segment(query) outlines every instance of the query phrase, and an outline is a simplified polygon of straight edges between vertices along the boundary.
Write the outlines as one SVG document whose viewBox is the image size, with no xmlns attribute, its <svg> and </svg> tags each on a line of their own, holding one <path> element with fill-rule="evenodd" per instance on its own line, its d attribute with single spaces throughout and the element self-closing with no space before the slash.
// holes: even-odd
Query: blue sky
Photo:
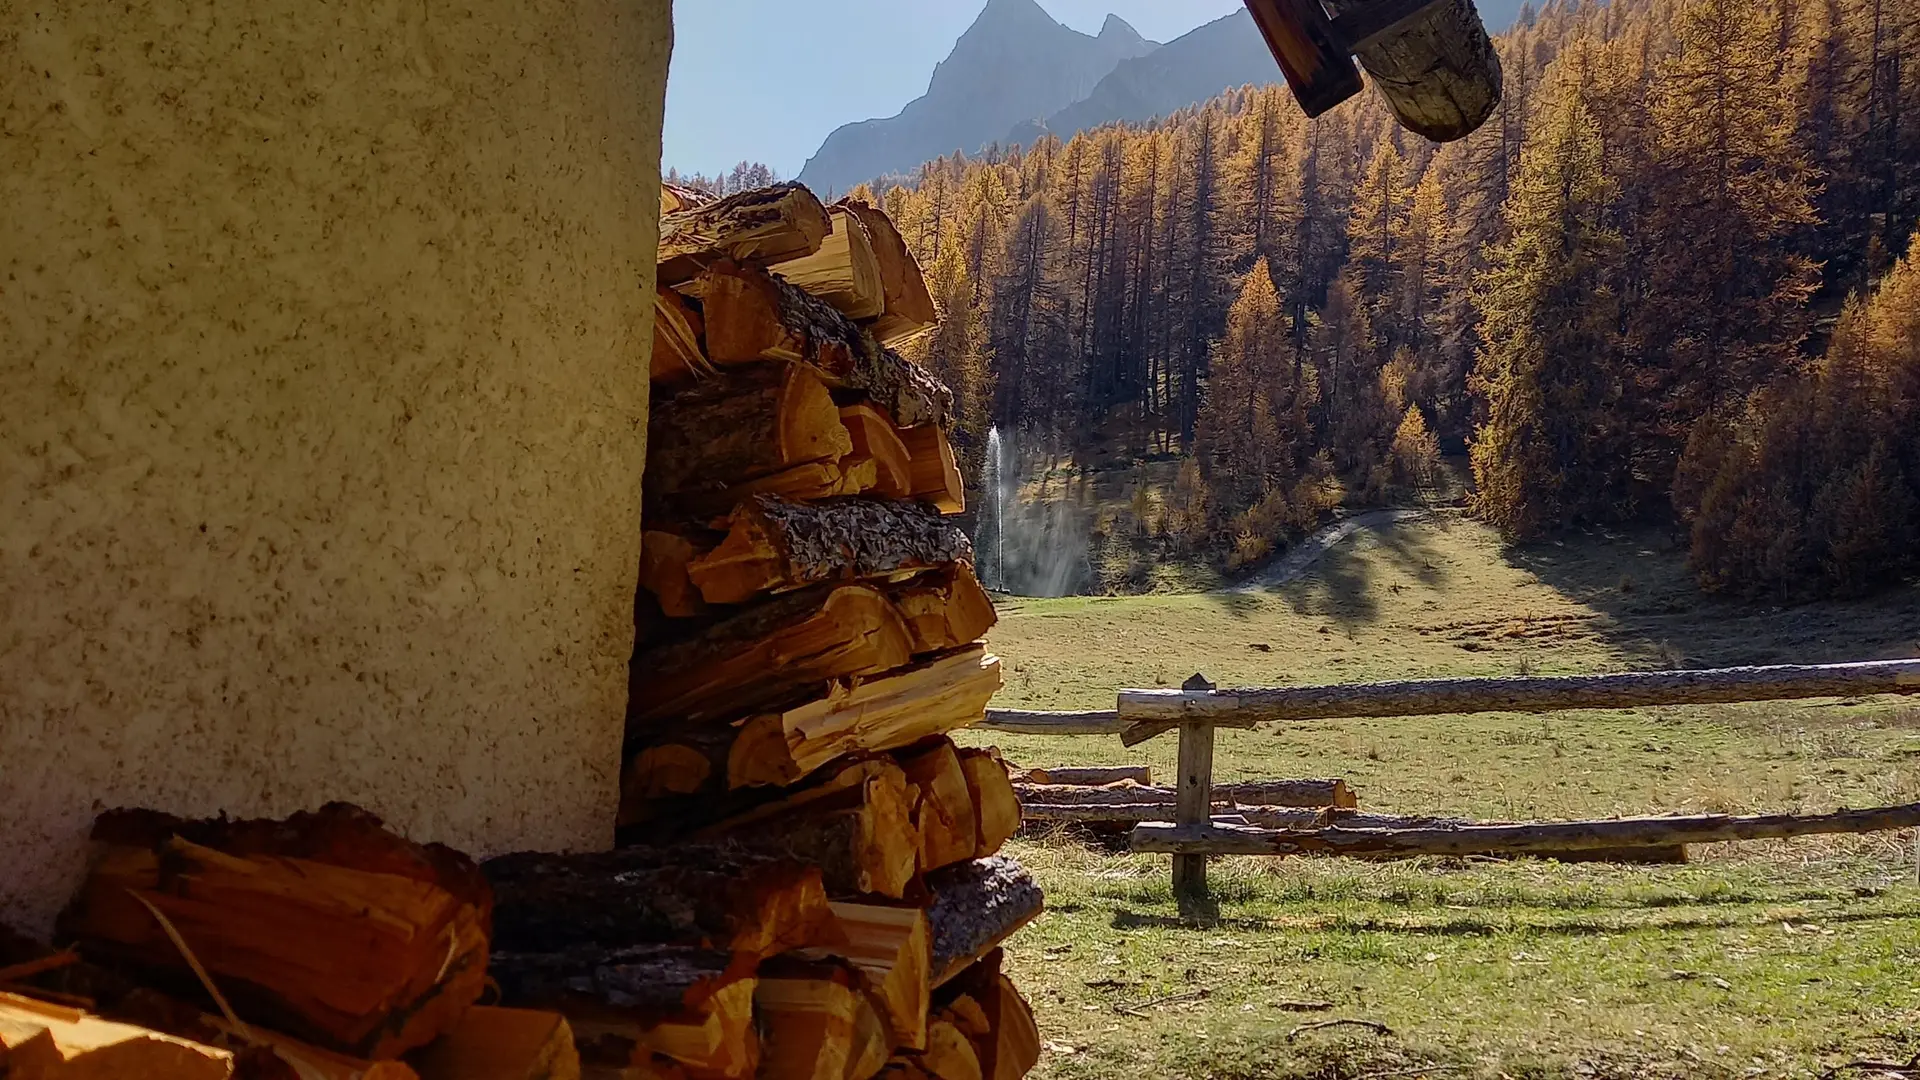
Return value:
<svg viewBox="0 0 1920 1080">
<path fill-rule="evenodd" d="M 924 91 L 933 69 L 985 4 L 981 0 L 674 0 L 676 44 L 670 72 L 663 163 L 684 171 L 713 173 L 742 160 L 764 161 L 784 177 L 793 177 L 832 129 L 844 123 L 893 114 Z M 1066 25 L 1092 34 L 1110 12 L 1120 15 L 1147 38 L 1163 42 L 1239 8 L 1242 0 L 1040 0 L 1041 6 Z"/>
</svg>

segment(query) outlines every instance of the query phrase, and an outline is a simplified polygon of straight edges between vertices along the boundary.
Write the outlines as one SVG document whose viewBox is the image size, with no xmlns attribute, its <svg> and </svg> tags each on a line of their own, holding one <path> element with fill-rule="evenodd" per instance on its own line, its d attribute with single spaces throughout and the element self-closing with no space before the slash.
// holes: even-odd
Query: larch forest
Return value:
<svg viewBox="0 0 1920 1080">
<path fill-rule="evenodd" d="M 1920 208 L 1920 9 L 1896 0 L 1571 0 L 1529 11 L 1497 41 L 1506 83 L 1499 111 L 1468 139 L 1440 146 L 1402 132 L 1370 95 L 1309 122 L 1280 85 L 1243 88 L 1145 127 L 1112 126 L 1034 145 L 948 156 L 850 193 L 885 206 L 924 265 L 944 322 L 915 349 L 957 392 L 962 455 L 977 460 L 989 426 L 1019 430 L 1069 456 L 1098 439 L 1134 455 L 1178 458 L 1178 478 L 1151 530 L 1161 553 L 1241 568 L 1321 521 L 1334 505 L 1382 504 L 1433 482 L 1444 449 L 1469 455 L 1473 511 L 1517 541 L 1654 516 L 1686 530 L 1701 585 L 1746 594 L 1861 593 L 1920 571 L 1920 252 L 1907 252 Z"/>
</svg>

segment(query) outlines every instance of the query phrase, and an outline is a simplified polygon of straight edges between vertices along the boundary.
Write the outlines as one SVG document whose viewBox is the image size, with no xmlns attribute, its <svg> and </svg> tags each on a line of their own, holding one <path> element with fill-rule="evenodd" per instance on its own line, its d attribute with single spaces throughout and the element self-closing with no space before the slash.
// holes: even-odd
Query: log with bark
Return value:
<svg viewBox="0 0 1920 1080">
<path fill-rule="evenodd" d="M 909 663 L 914 643 L 900 612 L 882 591 L 865 585 L 821 586 L 779 597 L 707 625 L 689 637 L 637 651 L 632 660 L 628 719 L 637 729 L 665 719 L 694 722 L 733 717 L 792 698 L 796 689 L 828 680 L 881 673 Z"/>
<path fill-rule="evenodd" d="M 1396 4 L 1383 0 L 1330 0 L 1328 7 L 1339 20 L 1375 91 L 1383 97 L 1402 126 L 1438 143 L 1461 138 L 1480 127 L 1500 100 L 1502 79 L 1500 60 L 1471 0 L 1445 0 L 1423 5 L 1417 0 Z"/>
<path fill-rule="evenodd" d="M 988 730 L 1019 734 L 1059 735 L 1121 735 L 1128 726 L 1114 710 L 1075 710 L 1071 711 L 1029 710 L 998 708 L 989 710 L 980 727 Z"/>
<path fill-rule="evenodd" d="M 909 452 L 889 419 L 875 406 L 864 402 L 842 407 L 839 413 L 854 443 L 850 458 L 854 461 L 873 460 L 877 477 L 871 491 L 875 496 L 890 499 L 904 499 L 912 496 L 912 477 Z"/>
<path fill-rule="evenodd" d="M 797 363 L 808 366 L 844 397 L 869 399 L 898 427 L 951 423 L 952 392 L 930 373 L 876 342 L 870 334 L 825 302 L 776 275 L 723 262 L 699 278 L 708 359 L 716 366 L 744 365 L 764 360 Z"/>
<path fill-rule="evenodd" d="M 1920 803 L 1807 815 L 1784 814 L 1740 816 L 1722 814 L 1540 823 L 1470 824 L 1414 829 L 1367 829 L 1342 826 L 1304 830 L 1250 828 L 1218 822 L 1198 827 L 1144 822 L 1131 833 L 1131 845 L 1135 851 L 1220 855 L 1245 854 L 1271 855 L 1317 852 L 1352 855 L 1417 855 L 1537 854 L 1541 855 L 1642 846 L 1653 847 L 1809 835 L 1882 831 L 1920 826 Z"/>
<path fill-rule="evenodd" d="M 1120 716 L 1128 722 L 1122 741 L 1131 746 L 1177 726 L 1184 717 L 1224 726 L 1248 726 L 1264 722 L 1360 717 L 1444 715 L 1489 712 L 1538 712 L 1568 709 L 1726 703 L 1872 694 L 1920 695 L 1920 658 L 1847 664 L 1774 666 L 1573 676 L 1532 676 L 1415 680 L 1347 685 L 1195 691 L 1175 690 L 1126 690 L 1119 693 Z"/>
<path fill-rule="evenodd" d="M 681 845 L 670 848 L 631 848 L 575 854 L 517 853 L 491 859 L 482 866 L 495 891 L 493 947 L 510 952 L 551 953 L 586 944 L 609 948 L 633 945 L 674 944 L 763 958 L 822 941 L 832 930 L 833 918 L 818 869 L 720 845 Z"/>
<path fill-rule="evenodd" d="M 678 494 L 668 503 L 673 512 L 704 521 L 710 520 L 723 524 L 726 516 L 742 503 L 761 496 L 797 503 L 806 503 L 865 494 L 877 484 L 877 462 L 857 459 L 851 455 L 838 461 L 810 462 L 723 488 Z"/>
<path fill-rule="evenodd" d="M 897 756 L 910 784 L 914 789 L 914 819 L 920 839 L 919 862 L 922 873 L 975 857 L 979 842 L 979 823 L 965 768 L 951 741 L 939 736 L 925 745 L 907 748 Z"/>
<path fill-rule="evenodd" d="M 984 956 L 1041 913 L 1045 899 L 1030 873 L 1014 859 L 997 856 L 958 864 L 926 876 L 926 886 L 933 900 L 926 909 L 931 937 L 933 984 L 936 988 L 958 975 L 970 964 Z"/>
<path fill-rule="evenodd" d="M 785 591 L 828 581 L 896 577 L 908 572 L 972 562 L 971 545 L 965 533 L 917 504 L 865 499 L 838 499 L 809 504 L 758 495 L 738 505 L 728 518 L 726 540 L 686 567 L 691 580 L 708 603 L 737 603 L 763 592 Z"/>
<path fill-rule="evenodd" d="M 858 969 L 839 961 L 781 958 L 764 965 L 755 997 L 756 1013 L 762 1032 L 760 1080 L 867 1080 L 883 1068 L 890 1055 L 885 1024 L 866 989 L 866 976 Z"/>
<path fill-rule="evenodd" d="M 110 810 L 95 821 L 96 860 L 83 886 L 59 920 L 60 931 L 86 957 L 188 1000 L 204 1003 L 204 988 L 173 940 L 175 933 L 186 942 L 242 1018 L 358 1058 L 390 1058 L 448 1031 L 482 991 L 486 978 L 491 892 L 474 863 L 442 845 L 416 845 L 384 829 L 377 817 L 349 805 L 336 803 L 283 820 L 189 821 L 145 810 Z"/>
<path fill-rule="evenodd" d="M 1004 763 L 994 751 L 979 749 L 961 749 L 959 753 L 976 816 L 977 845 L 973 857 L 982 858 L 995 854 L 1006 841 L 1018 831 L 1021 823 L 1021 807 Z"/>
<path fill-rule="evenodd" d="M 761 365 L 733 370 L 654 404 L 650 416 L 644 491 L 652 505 L 663 505 L 673 495 L 721 490 L 813 462 L 836 462 L 852 450 L 852 441 L 826 388 L 810 369 L 800 365 Z"/>
<path fill-rule="evenodd" d="M 787 183 L 737 194 L 675 211 L 661 217 L 658 250 L 658 283 L 675 287 L 695 279 L 703 269 L 725 259 L 764 267 L 817 252 L 832 228 L 826 209 L 808 189 L 797 183 Z"/>
<path fill-rule="evenodd" d="M 934 422 L 900 429 L 899 435 L 908 452 L 911 475 L 911 492 L 914 497 L 930 503 L 944 514 L 957 514 L 965 511 L 965 486 L 955 456 L 943 425 Z"/>
<path fill-rule="evenodd" d="M 937 321 L 937 312 L 919 266 L 894 223 L 885 213 L 858 200 L 843 200 L 839 205 L 853 212 L 867 228 L 873 251 L 879 263 L 885 298 L 885 312 L 868 324 L 869 330 L 881 344 L 893 345 L 911 338 L 932 327 Z"/>
<path fill-rule="evenodd" d="M 700 841 L 724 841 L 752 851 L 818 867 L 830 895 L 843 898 L 863 894 L 901 899 L 918 872 L 919 835 L 913 821 L 911 790 L 903 770 L 889 759 L 875 759 L 850 765 L 825 782 L 694 833 Z"/>
<path fill-rule="evenodd" d="M 815 959 L 831 956 L 843 958 L 865 973 L 887 1026 L 889 1048 L 923 1048 L 928 1017 L 931 965 L 930 940 L 926 913 L 918 907 L 892 906 L 852 901 L 833 901 L 832 906 L 835 915 L 838 940 L 833 944 L 800 951 L 799 956 Z"/>
<path fill-rule="evenodd" d="M 1357 798 L 1342 778 L 1324 779 L 1285 779 L 1212 784 L 1212 804 L 1217 808 L 1254 807 L 1357 807 Z M 1018 783 L 1013 787 L 1022 805 L 1095 805 L 1137 804 L 1174 806 L 1179 793 L 1173 787 L 1151 786 L 1125 780 L 1097 786 L 1054 783 Z"/>
<path fill-rule="evenodd" d="M 656 293 L 654 334 L 650 365 L 650 381 L 669 386 L 682 385 L 713 375 L 716 369 L 706 358 L 701 342 L 703 323 L 700 314 L 689 301 L 670 288 L 659 286 Z"/>
<path fill-rule="evenodd" d="M 655 1054 L 680 1062 L 691 1076 L 736 1079 L 753 1075 L 759 1049 L 752 1021 L 752 998 L 757 985 L 755 958 L 683 946 L 647 945 L 608 949 L 589 944 L 551 952 L 495 952 L 491 970 L 506 1004 L 557 1010 L 566 1015 L 584 1059 L 642 1066 Z"/>
<path fill-rule="evenodd" d="M 826 302 L 851 320 L 875 319 L 885 312 L 886 296 L 881 266 L 864 219 L 844 207 L 829 207 L 831 230 L 816 252 L 780 263 L 778 273 L 781 278 Z"/>
</svg>

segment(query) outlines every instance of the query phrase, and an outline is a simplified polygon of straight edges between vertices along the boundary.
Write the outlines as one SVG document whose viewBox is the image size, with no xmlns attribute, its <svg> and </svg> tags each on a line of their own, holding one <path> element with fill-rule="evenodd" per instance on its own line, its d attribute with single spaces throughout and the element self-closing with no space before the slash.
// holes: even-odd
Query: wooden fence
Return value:
<svg viewBox="0 0 1920 1080">
<path fill-rule="evenodd" d="M 1175 893 L 1189 897 L 1205 894 L 1207 856 L 1214 854 L 1285 854 L 1308 850 L 1372 853 L 1407 850 L 1406 843 L 1367 829 L 1288 830 L 1255 828 L 1212 821 L 1214 730 L 1221 727 L 1248 728 L 1260 723 L 1360 717 L 1391 717 L 1743 702 L 1876 695 L 1920 695 L 1920 658 L 1825 665 L 1793 665 L 1572 676 L 1460 678 L 1299 687 L 1218 689 L 1197 674 L 1179 689 L 1120 690 L 1114 711 L 1049 712 L 991 709 L 982 728 L 1021 734 L 1118 735 L 1130 747 L 1178 728 L 1176 821 L 1140 823 L 1131 834 L 1134 850 L 1171 852 Z M 1827 832 L 1858 832 L 1920 825 L 1920 804 L 1825 815 L 1630 819 L 1620 822 L 1469 826 L 1439 830 L 1446 836 L 1420 837 L 1418 851 L 1471 852 L 1502 846 L 1518 851 L 1587 844 L 1597 849 L 1634 842 L 1669 844 Z"/>
</svg>

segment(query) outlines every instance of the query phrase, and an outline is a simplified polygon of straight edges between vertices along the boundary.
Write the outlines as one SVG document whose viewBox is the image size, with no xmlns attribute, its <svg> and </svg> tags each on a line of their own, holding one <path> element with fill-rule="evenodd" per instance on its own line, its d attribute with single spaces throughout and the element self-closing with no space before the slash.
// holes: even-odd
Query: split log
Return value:
<svg viewBox="0 0 1920 1080">
<path fill-rule="evenodd" d="M 654 334 L 650 363 L 650 381 L 667 385 L 681 385 L 711 376 L 716 371 L 704 354 L 701 343 L 703 323 L 700 315 L 686 299 L 665 286 L 659 286 L 656 293 Z"/>
<path fill-rule="evenodd" d="M 155 914 L 156 910 L 191 947 L 243 1019 L 358 1058 L 391 1058 L 450 1029 L 485 986 L 491 895 L 484 878 L 470 860 L 446 847 L 415 845 L 383 829 L 378 818 L 343 803 L 278 821 L 187 821 L 151 811 L 115 809 L 99 816 L 93 830 L 99 856 L 80 892 L 59 919 L 60 930 L 88 958 L 190 1000 L 201 1001 L 204 990 Z"/>
<path fill-rule="evenodd" d="M 904 772 L 890 760 L 872 760 L 851 766 L 821 785 L 696 832 L 695 839 L 728 842 L 748 850 L 819 867 L 829 894 L 840 897 L 865 894 L 901 899 L 918 870 L 919 837 L 912 820 L 912 797 Z"/>
<path fill-rule="evenodd" d="M 752 1000 L 757 984 L 750 955 L 739 962 L 725 953 L 678 946 L 640 946 L 608 950 L 589 945 L 548 953 L 495 952 L 492 969 L 505 1003 L 558 1010 L 566 1015 L 583 1058 L 601 1064 L 644 1065 L 656 1054 L 684 1064 L 690 1076 L 735 1079 L 751 1076 L 757 1064 L 758 1044 L 752 1021 Z"/>
<path fill-rule="evenodd" d="M 1471 0 L 1447 0 L 1425 5 L 1416 0 L 1395 6 L 1378 0 L 1333 0 L 1328 4 L 1345 39 L 1368 74 L 1371 87 L 1384 98 L 1402 126 L 1428 139 L 1443 143 L 1464 137 L 1482 125 L 1500 99 L 1502 76 L 1498 55 Z"/>
<path fill-rule="evenodd" d="M 845 406 L 840 411 L 841 419 L 853 440 L 852 461 L 872 460 L 876 468 L 876 480 L 872 489 L 875 495 L 889 499 L 906 499 L 912 495 L 912 478 L 909 453 L 889 419 L 873 405 L 863 403 Z"/>
<path fill-rule="evenodd" d="M 866 974 L 887 1025 L 889 1048 L 924 1048 L 928 1018 L 931 956 L 927 914 L 918 908 L 845 901 L 832 901 L 840 941 L 800 952 L 806 958 L 836 956 L 845 959 Z"/>
<path fill-rule="evenodd" d="M 906 622 L 912 641 L 912 650 L 917 655 L 944 651 L 980 640 L 998 619 L 992 601 L 969 567 L 959 564 L 911 580 L 888 591 L 890 598 Z"/>
<path fill-rule="evenodd" d="M 711 379 L 653 405 L 650 417 L 644 490 L 653 503 L 684 492 L 715 491 L 815 461 L 837 461 L 851 451 L 853 445 L 829 392 L 811 370 L 801 365 L 762 365 Z"/>
<path fill-rule="evenodd" d="M 716 197 L 708 193 L 688 186 L 662 182 L 660 212 L 662 217 L 682 210 L 701 206 L 714 201 Z"/>
<path fill-rule="evenodd" d="M 857 460 L 850 456 L 837 462 L 823 461 L 811 462 L 720 489 L 704 492 L 679 494 L 670 501 L 674 511 L 702 520 L 722 519 L 739 505 L 756 497 L 767 497 L 795 503 L 807 503 L 865 494 L 877 484 L 877 463 L 870 460 Z"/>
<path fill-rule="evenodd" d="M 1399 855 L 1552 854 L 1607 848 L 1662 846 L 1808 835 L 1884 831 L 1920 825 L 1920 803 L 1810 815 L 1702 815 L 1543 823 L 1473 824 L 1421 829 L 1362 829 L 1339 826 L 1315 830 L 1260 829 L 1217 823 L 1196 827 L 1143 822 L 1130 835 L 1134 851 L 1218 855 L 1267 855 L 1318 852 L 1353 855 Z"/>
<path fill-rule="evenodd" d="M 107 1080 L 114 1077 L 138 1077 L 144 1080 L 227 1080 L 235 1075 L 235 1057 L 229 1052 L 143 1028 L 106 1020 L 83 1011 L 12 994 L 0 993 L 0 1075 L 28 1080 Z"/>
<path fill-rule="evenodd" d="M 996 972 L 993 991 L 982 999 L 991 1030 L 991 1037 L 982 1043 L 982 1069 L 985 1080 L 1019 1080 L 1037 1065 L 1041 1048 L 1041 1038 L 1031 1006 L 1006 975 Z"/>
<path fill-rule="evenodd" d="M 639 576 L 639 586 L 653 596 L 662 614 L 676 619 L 701 615 L 706 609 L 706 604 L 688 575 L 687 566 L 714 545 L 702 545 L 693 536 L 666 530 L 650 529 L 644 531 Z"/>
<path fill-rule="evenodd" d="M 889 1055 L 884 1024 L 865 990 L 865 977 L 855 968 L 829 960 L 778 959 L 764 967 L 754 1001 L 763 1034 L 760 1080 L 866 1080 L 884 1067 Z"/>
<path fill-rule="evenodd" d="M 1212 784 L 1212 805 L 1218 808 L 1255 807 L 1357 807 L 1357 798 L 1343 779 L 1285 779 Z M 1178 793 L 1175 788 L 1122 781 L 1101 786 L 1019 783 L 1013 788 L 1023 805 L 1102 805 L 1133 804 L 1174 806 Z"/>
<path fill-rule="evenodd" d="M 623 779 L 622 824 L 635 825 L 660 815 L 645 813 L 643 802 L 671 795 L 707 795 L 758 786 L 788 787 L 834 760 L 864 752 L 894 750 L 975 722 L 1000 684 L 999 660 L 974 646 L 873 678 L 829 681 L 809 701 L 777 711 L 762 713 L 736 723 L 636 735 Z"/>
<path fill-rule="evenodd" d="M 962 767 L 966 774 L 970 797 L 976 812 L 977 842 L 973 857 L 984 858 L 997 852 L 1004 843 L 1017 832 L 1021 823 L 1021 807 L 1003 761 L 991 750 L 964 749 L 959 752 Z"/>
<path fill-rule="evenodd" d="M 831 230 L 816 252 L 781 263 L 777 273 L 788 282 L 825 301 L 850 319 L 860 320 L 876 318 L 886 310 L 886 297 L 881 267 L 864 221 L 845 207 L 829 207 Z"/>
<path fill-rule="evenodd" d="M 1121 766 L 1074 766 L 1021 770 L 1020 779 L 1027 784 L 1093 786 L 1128 781 L 1141 785 L 1151 785 L 1151 767 L 1144 765 L 1125 765 Z"/>
<path fill-rule="evenodd" d="M 998 708 L 988 710 L 987 716 L 979 726 L 983 729 L 1018 734 L 1057 735 L 1121 735 L 1129 725 L 1113 710 L 1051 711 Z"/>
<path fill-rule="evenodd" d="M 683 945 L 762 959 L 818 941 L 831 930 L 833 918 L 818 869 L 710 844 L 665 849 L 633 848 L 574 854 L 517 853 L 491 859 L 482 866 L 495 889 L 494 948 L 510 952 L 551 953 L 589 944 L 609 949 L 632 945 Z"/>
<path fill-rule="evenodd" d="M 867 326 L 878 342 L 891 346 L 917 335 L 936 324 L 938 316 L 920 267 L 895 225 L 885 213 L 858 200 L 843 200 L 839 205 L 853 212 L 866 227 L 873 251 L 879 264 L 885 297 L 885 312 Z"/>
<path fill-rule="evenodd" d="M 932 984 L 937 987 L 951 979 L 1040 914 L 1045 900 L 1029 872 L 1014 859 L 997 856 L 955 865 L 928 875 L 925 883 L 933 899 L 927 910 L 932 946 Z"/>
<path fill-rule="evenodd" d="M 941 736 L 923 748 L 910 748 L 899 755 L 900 764 L 915 792 L 914 820 L 920 839 L 919 862 L 922 873 L 973 858 L 979 845 L 978 821 L 966 773 L 951 741 Z"/>
<path fill-rule="evenodd" d="M 777 276 L 750 268 L 721 263 L 700 277 L 696 287 L 702 299 L 708 359 L 717 366 L 742 365 L 761 360 L 783 361 L 807 365 L 836 390 L 864 395 L 900 427 L 951 423 L 952 392 L 930 373 L 876 342 L 872 336 L 825 302 Z"/>
<path fill-rule="evenodd" d="M 970 1039 L 949 1020 L 935 1020 L 929 1024 L 927 1048 L 913 1057 L 916 1065 L 930 1076 L 943 1080 L 982 1080 L 983 1075 L 978 1053 Z"/>
<path fill-rule="evenodd" d="M 955 455 L 943 426 L 939 424 L 923 424 L 900 429 L 899 434 L 909 453 L 913 496 L 931 503 L 944 514 L 957 514 L 965 511 L 965 488 Z"/>
<path fill-rule="evenodd" d="M 581 1064 L 570 1027 L 562 1013 L 547 1011 L 478 1006 L 469 1010 L 455 1029 L 414 1055 L 413 1062 L 421 1080 L 581 1080 Z"/>
<path fill-rule="evenodd" d="M 1122 741 L 1131 746 L 1177 726 L 1182 719 L 1202 719 L 1219 726 L 1250 726 L 1257 723 L 1355 717 L 1448 715 L 1489 712 L 1541 712 L 1568 709 L 1723 703 L 1875 694 L 1920 695 L 1920 658 L 1845 664 L 1776 666 L 1575 676 L 1538 676 L 1415 680 L 1348 685 L 1196 691 L 1174 690 L 1122 690 L 1119 695 L 1120 714 L 1129 724 Z"/>
<path fill-rule="evenodd" d="M 859 499 L 838 499 L 816 504 L 791 502 L 768 496 L 756 496 L 738 505 L 728 519 L 726 539 L 709 553 L 687 565 L 690 578 L 709 603 L 739 603 L 761 592 L 784 591 L 833 580 L 880 578 L 957 563 L 971 564 L 971 545 L 964 532 L 915 504 Z"/>
<path fill-rule="evenodd" d="M 860 585 L 818 587 L 780 597 L 710 624 L 690 638 L 639 651 L 632 657 L 628 723 L 642 726 L 668 719 L 695 722 L 735 716 L 791 698 L 797 688 L 839 678 L 877 674 L 908 664 L 913 650 L 908 628 L 895 606 L 877 589 Z"/>
<path fill-rule="evenodd" d="M 977 645 L 893 673 L 861 681 L 834 681 L 820 697 L 778 713 L 767 713 L 746 722 L 728 757 L 729 786 L 760 784 L 789 785 L 832 760 L 858 752 L 895 749 L 972 724 L 981 717 L 986 702 L 1001 686 L 1000 661 Z"/>
<path fill-rule="evenodd" d="M 826 209 L 808 189 L 795 182 L 740 193 L 666 214 L 661 218 L 658 251 L 658 283 L 675 287 L 696 277 L 704 268 L 724 258 L 764 267 L 817 252 L 832 228 Z"/>
</svg>

